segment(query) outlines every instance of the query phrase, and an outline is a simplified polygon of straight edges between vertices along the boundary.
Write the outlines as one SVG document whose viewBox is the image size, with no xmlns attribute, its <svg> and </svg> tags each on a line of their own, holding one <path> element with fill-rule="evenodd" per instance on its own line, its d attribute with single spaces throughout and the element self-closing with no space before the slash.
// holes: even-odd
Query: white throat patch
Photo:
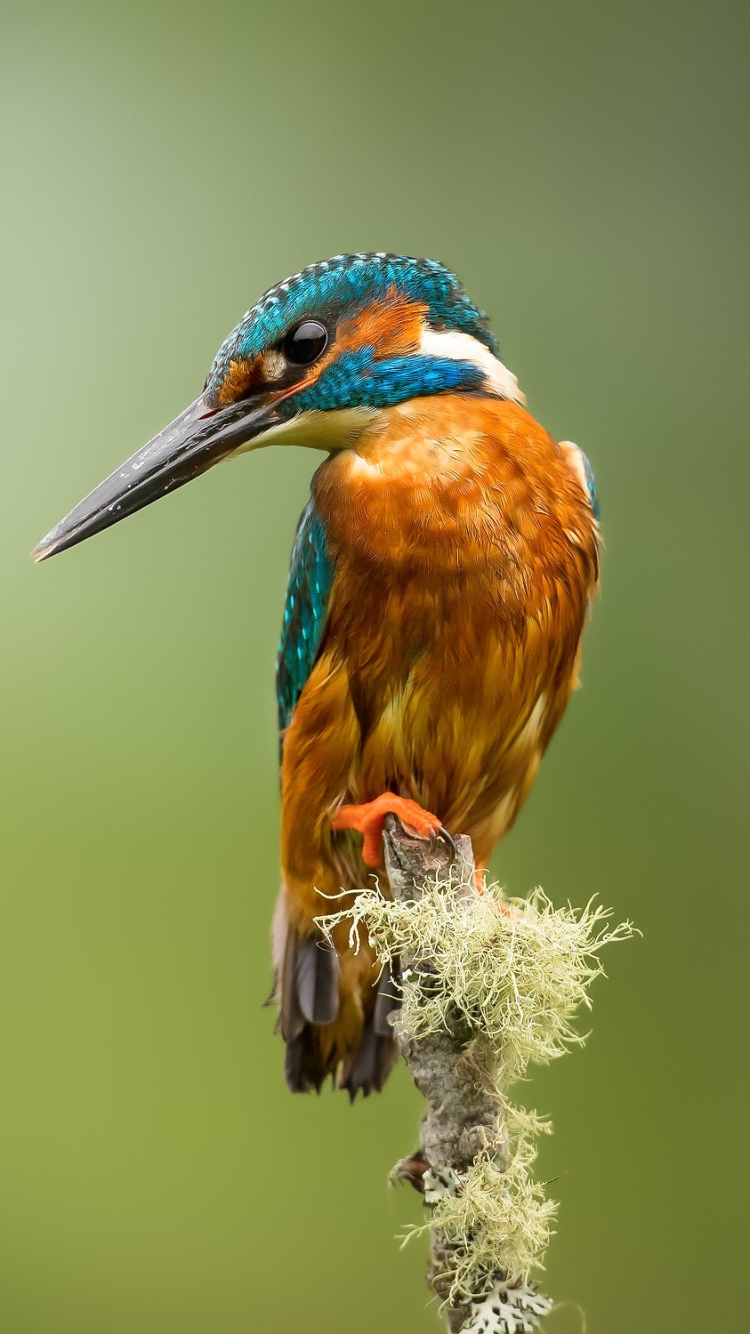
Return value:
<svg viewBox="0 0 750 1334">
<path fill-rule="evenodd" d="M 489 385 L 499 396 L 525 406 L 526 396 L 520 391 L 515 375 L 477 339 L 464 332 L 446 330 L 442 332 L 424 328 L 421 336 L 420 352 L 426 355 L 471 362 L 482 370 Z"/>
</svg>

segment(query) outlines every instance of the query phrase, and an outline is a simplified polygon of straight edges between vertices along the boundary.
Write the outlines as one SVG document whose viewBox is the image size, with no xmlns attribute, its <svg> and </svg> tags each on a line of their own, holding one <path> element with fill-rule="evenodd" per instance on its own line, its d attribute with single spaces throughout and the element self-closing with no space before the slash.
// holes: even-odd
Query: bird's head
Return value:
<svg viewBox="0 0 750 1334">
<path fill-rule="evenodd" d="M 222 459 L 275 442 L 306 445 L 328 451 L 352 447 L 382 411 L 406 400 L 446 392 L 481 392 L 523 402 L 515 378 L 498 358 L 496 341 L 483 315 L 470 300 L 454 275 L 436 261 L 384 254 L 343 255 L 311 266 L 267 291 L 220 347 L 200 396 L 171 423 L 95 489 L 40 542 L 33 554 L 40 561 L 115 523 L 194 478 Z"/>
</svg>

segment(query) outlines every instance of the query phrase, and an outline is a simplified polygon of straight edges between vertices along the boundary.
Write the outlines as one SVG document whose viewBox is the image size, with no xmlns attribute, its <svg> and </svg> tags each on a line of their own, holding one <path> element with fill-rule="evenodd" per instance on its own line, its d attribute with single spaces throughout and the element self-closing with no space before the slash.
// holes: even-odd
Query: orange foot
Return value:
<svg viewBox="0 0 750 1334">
<path fill-rule="evenodd" d="M 421 835 L 433 839 L 440 836 L 455 853 L 455 846 L 451 837 L 441 824 L 437 817 L 426 811 L 414 801 L 387 792 L 368 803 L 357 805 L 344 805 L 332 816 L 332 826 L 334 830 L 354 829 L 362 834 L 364 839 L 362 852 L 363 860 L 368 867 L 377 868 L 382 865 L 382 838 L 385 821 L 388 814 L 394 814 L 404 823 Z"/>
</svg>

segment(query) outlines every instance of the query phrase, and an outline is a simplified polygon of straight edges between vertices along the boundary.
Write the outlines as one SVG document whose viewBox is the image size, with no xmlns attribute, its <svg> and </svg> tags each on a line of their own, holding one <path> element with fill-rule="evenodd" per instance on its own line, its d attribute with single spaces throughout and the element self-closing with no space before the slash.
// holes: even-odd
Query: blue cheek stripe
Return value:
<svg viewBox="0 0 750 1334">
<path fill-rule="evenodd" d="M 397 357 L 377 362 L 373 346 L 346 352 L 324 370 L 315 384 L 291 397 L 278 409 L 287 417 L 306 410 L 332 410 L 350 406 L 388 407 L 416 397 L 457 390 L 478 389 L 483 385 L 485 377 L 481 368 L 470 362 L 421 355 Z"/>
</svg>

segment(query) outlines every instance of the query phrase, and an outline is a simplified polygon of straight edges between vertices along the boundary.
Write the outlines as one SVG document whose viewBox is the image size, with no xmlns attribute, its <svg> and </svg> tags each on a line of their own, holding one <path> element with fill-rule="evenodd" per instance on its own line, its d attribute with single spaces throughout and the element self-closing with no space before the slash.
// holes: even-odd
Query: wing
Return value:
<svg viewBox="0 0 750 1334">
<path fill-rule="evenodd" d="M 276 673 L 279 728 L 282 738 L 316 659 L 322 638 L 333 575 L 332 564 L 328 554 L 325 528 L 312 498 L 300 517 L 292 553 Z"/>
<path fill-rule="evenodd" d="M 585 472 L 587 491 L 594 516 L 598 523 L 601 517 L 599 501 L 592 467 L 588 458 L 585 453 L 581 450 L 582 459 Z"/>
<path fill-rule="evenodd" d="M 588 458 L 582 449 L 571 441 L 564 441 L 559 443 L 571 467 L 578 477 L 588 498 L 595 519 L 598 523 L 600 519 L 600 509 L 592 467 Z"/>
</svg>

